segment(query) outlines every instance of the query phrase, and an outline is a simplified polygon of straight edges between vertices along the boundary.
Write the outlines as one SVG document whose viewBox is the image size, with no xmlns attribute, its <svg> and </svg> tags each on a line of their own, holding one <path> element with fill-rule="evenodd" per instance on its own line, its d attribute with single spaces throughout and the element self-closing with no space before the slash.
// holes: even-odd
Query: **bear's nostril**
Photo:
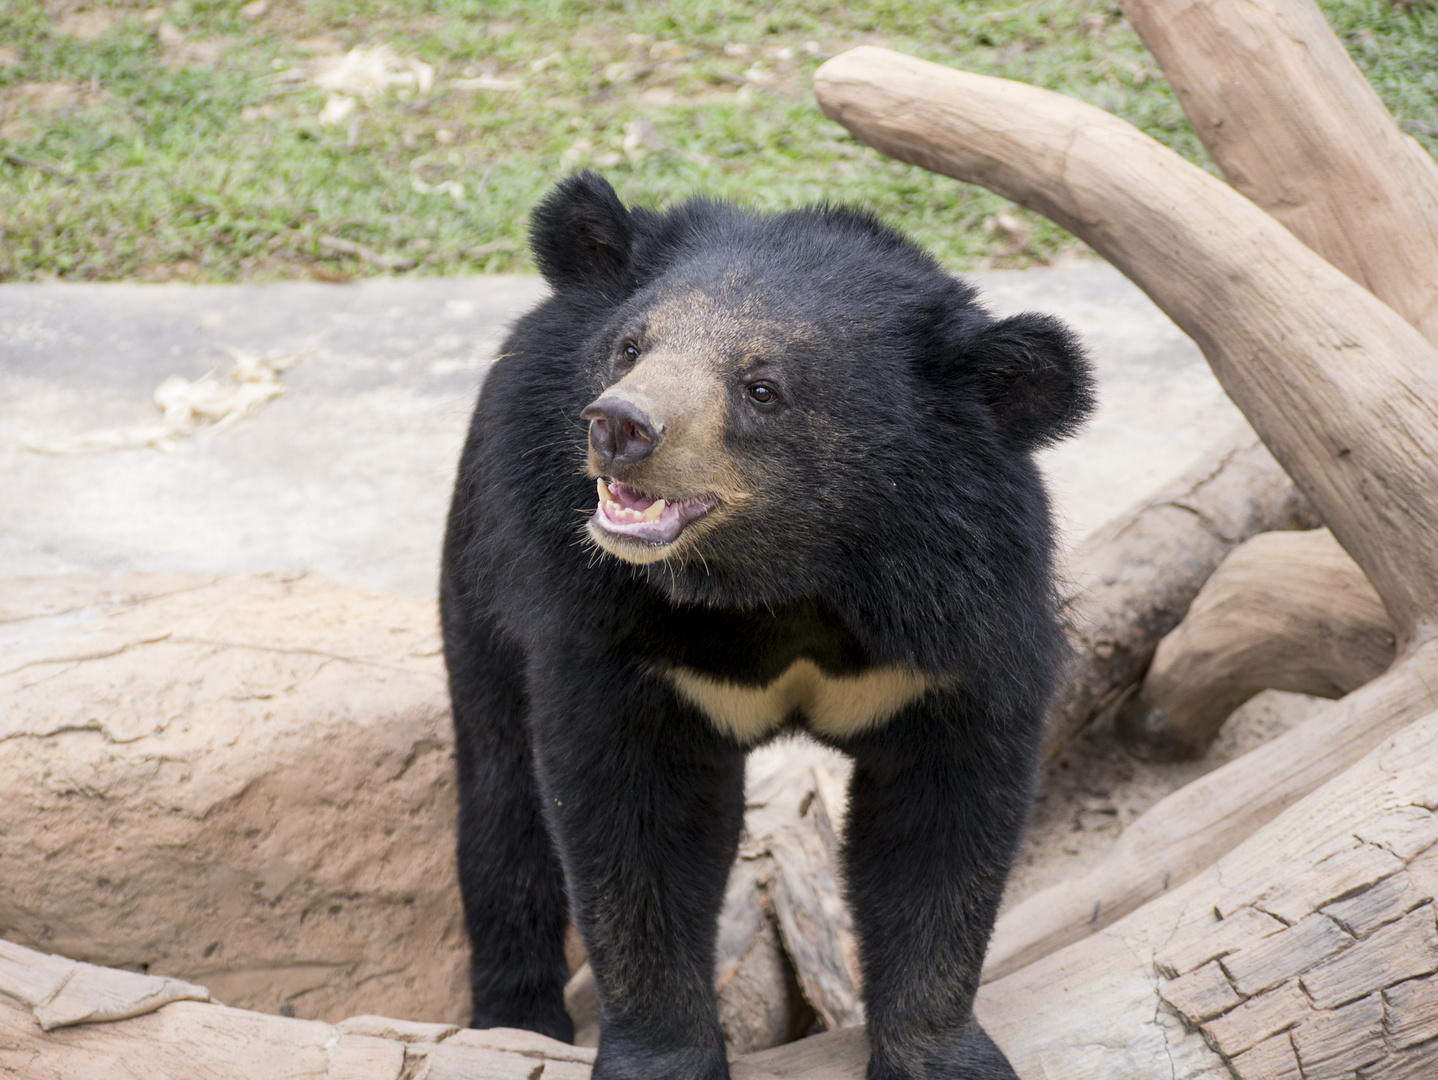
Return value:
<svg viewBox="0 0 1438 1080">
<path fill-rule="evenodd" d="M 653 451 L 658 437 L 656 429 L 642 409 L 630 401 L 616 397 L 599 399 L 582 411 L 581 418 L 590 420 L 590 443 L 593 450 L 603 457 L 615 463 L 626 464 L 641 460 Z"/>
</svg>

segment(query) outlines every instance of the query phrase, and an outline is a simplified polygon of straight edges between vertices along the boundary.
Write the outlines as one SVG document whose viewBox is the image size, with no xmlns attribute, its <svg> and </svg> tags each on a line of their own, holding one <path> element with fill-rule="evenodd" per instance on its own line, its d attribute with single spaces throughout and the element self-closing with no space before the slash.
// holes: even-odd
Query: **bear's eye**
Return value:
<svg viewBox="0 0 1438 1080">
<path fill-rule="evenodd" d="M 632 341 L 626 341 L 621 348 L 620 358 L 621 362 L 632 364 L 636 362 L 640 355 L 640 351 L 637 345 Z"/>
<path fill-rule="evenodd" d="M 747 388 L 748 397 L 757 404 L 763 406 L 769 406 L 777 403 L 779 396 L 776 390 L 767 383 L 757 382 Z"/>
</svg>

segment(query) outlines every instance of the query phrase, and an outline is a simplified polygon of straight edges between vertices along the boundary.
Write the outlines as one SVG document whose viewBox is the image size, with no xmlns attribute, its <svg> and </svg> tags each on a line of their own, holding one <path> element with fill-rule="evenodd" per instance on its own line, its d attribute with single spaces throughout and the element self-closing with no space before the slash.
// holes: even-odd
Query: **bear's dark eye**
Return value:
<svg viewBox="0 0 1438 1080">
<path fill-rule="evenodd" d="M 632 364 L 639 358 L 640 352 L 638 345 L 631 341 L 626 341 L 621 348 L 620 358 L 621 362 Z"/>
<path fill-rule="evenodd" d="M 766 383 L 759 382 L 750 385 L 747 389 L 747 393 L 750 399 L 755 403 L 762 406 L 771 406 L 779 401 L 779 396 L 776 390 Z"/>
</svg>

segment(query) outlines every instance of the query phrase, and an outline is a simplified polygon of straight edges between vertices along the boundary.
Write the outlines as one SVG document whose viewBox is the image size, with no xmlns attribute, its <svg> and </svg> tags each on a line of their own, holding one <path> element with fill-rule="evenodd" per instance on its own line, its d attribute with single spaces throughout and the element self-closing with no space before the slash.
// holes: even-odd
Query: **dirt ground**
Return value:
<svg viewBox="0 0 1438 1080">
<path fill-rule="evenodd" d="M 1153 764 L 1132 759 L 1119 745 L 1110 715 L 1098 719 L 1043 771 L 1024 844 L 1012 873 L 1005 898 L 1005 908 L 1092 867 L 1105 855 L 1129 824 L 1162 798 L 1305 720 L 1330 703 L 1320 698 L 1267 690 L 1252 699 L 1230 717 L 1204 757 L 1191 763 Z"/>
</svg>

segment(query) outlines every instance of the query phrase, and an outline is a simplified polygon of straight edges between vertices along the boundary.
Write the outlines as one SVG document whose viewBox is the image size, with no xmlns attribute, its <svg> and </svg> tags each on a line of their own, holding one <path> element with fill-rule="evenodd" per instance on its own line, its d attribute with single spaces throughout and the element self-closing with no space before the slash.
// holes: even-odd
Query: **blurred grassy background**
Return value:
<svg viewBox="0 0 1438 1080">
<path fill-rule="evenodd" d="M 901 225 L 954 269 L 1048 261 L 1082 248 L 1063 230 L 984 191 L 881 158 L 822 116 L 812 102 L 811 73 L 825 58 L 859 43 L 879 44 L 954 66 L 1056 89 L 1108 109 L 1197 163 L 1211 167 L 1156 65 L 1114 5 L 1094 0 L 857 0 L 853 3 L 723 0 L 177 0 L 167 6 L 58 0 L 2 0 L 0 12 L 0 281 L 42 278 L 230 281 L 314 277 L 330 280 L 384 272 L 468 273 L 529 268 L 523 237 L 529 207 L 551 182 L 577 167 L 600 167 L 629 202 L 661 203 L 700 190 L 774 209 L 825 198 L 868 205 Z M 1438 151 L 1438 13 L 1432 0 L 1322 0 L 1334 28 L 1407 132 Z M 316 84 L 351 48 L 381 48 L 391 84 L 366 93 Z"/>
</svg>

